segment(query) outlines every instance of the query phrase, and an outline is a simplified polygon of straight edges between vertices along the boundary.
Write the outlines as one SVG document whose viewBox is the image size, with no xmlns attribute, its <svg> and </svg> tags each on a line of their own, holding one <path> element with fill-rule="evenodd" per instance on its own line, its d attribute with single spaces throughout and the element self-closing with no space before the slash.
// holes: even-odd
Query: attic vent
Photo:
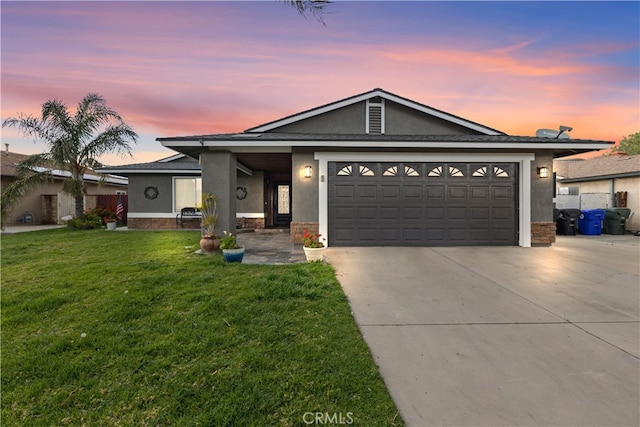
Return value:
<svg viewBox="0 0 640 427">
<path fill-rule="evenodd" d="M 384 100 L 379 97 L 377 97 L 367 101 L 366 134 L 385 134 L 384 117 Z"/>
</svg>

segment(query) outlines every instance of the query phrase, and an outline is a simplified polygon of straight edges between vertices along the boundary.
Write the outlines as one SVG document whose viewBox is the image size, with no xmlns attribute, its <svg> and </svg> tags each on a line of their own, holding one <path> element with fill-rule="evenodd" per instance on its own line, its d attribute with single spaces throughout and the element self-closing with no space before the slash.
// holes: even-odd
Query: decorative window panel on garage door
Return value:
<svg viewBox="0 0 640 427">
<path fill-rule="evenodd" d="M 452 246 L 475 245 L 517 245 L 517 165 L 510 163 L 375 163 L 329 162 L 328 201 L 329 223 L 329 245 L 334 246 Z"/>
</svg>

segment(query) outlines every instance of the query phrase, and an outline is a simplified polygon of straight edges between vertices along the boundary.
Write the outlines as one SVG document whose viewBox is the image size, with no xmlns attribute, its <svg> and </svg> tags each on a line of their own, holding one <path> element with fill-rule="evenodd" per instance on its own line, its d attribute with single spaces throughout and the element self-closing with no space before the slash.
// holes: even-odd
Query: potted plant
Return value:
<svg viewBox="0 0 640 427">
<path fill-rule="evenodd" d="M 214 194 L 208 193 L 204 193 L 202 196 L 202 204 L 199 209 L 201 213 L 201 238 L 200 242 L 201 252 L 206 253 L 211 253 L 218 250 L 220 247 L 220 242 L 219 238 L 215 233 L 215 225 L 216 227 L 218 217 L 217 212 L 217 198 Z"/>
<path fill-rule="evenodd" d="M 245 248 L 240 246 L 237 242 L 236 236 L 231 233 L 227 231 L 224 231 L 224 236 L 220 240 L 220 247 L 222 250 L 225 261 L 230 262 L 242 262 L 243 256 L 244 256 Z"/>
<path fill-rule="evenodd" d="M 305 228 L 304 233 L 302 240 L 303 247 L 307 261 L 323 261 L 326 247 L 323 242 L 325 240 L 320 233 L 310 233 Z"/>
<path fill-rule="evenodd" d="M 105 216 L 104 221 L 108 230 L 115 230 L 117 226 L 117 222 L 115 218 L 106 218 Z"/>
</svg>

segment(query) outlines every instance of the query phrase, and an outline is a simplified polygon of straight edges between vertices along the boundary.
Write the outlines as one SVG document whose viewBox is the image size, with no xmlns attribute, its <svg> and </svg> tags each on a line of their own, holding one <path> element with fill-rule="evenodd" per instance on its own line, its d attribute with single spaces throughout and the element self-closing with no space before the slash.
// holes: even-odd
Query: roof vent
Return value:
<svg viewBox="0 0 640 427">
<path fill-rule="evenodd" d="M 366 130 L 366 134 L 385 134 L 384 118 L 385 119 L 384 105 L 385 107 L 384 100 L 380 97 L 375 97 L 367 101 Z M 376 99 L 379 102 L 375 102 Z"/>
</svg>

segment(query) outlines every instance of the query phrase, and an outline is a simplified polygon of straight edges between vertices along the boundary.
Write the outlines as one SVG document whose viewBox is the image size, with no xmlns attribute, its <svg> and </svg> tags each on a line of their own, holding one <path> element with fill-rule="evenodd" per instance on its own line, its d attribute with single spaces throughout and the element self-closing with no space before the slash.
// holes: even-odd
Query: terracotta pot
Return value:
<svg viewBox="0 0 640 427">
<path fill-rule="evenodd" d="M 326 247 L 317 248 L 313 248 L 303 247 L 307 261 L 323 261 L 325 252 L 326 252 Z"/>
<path fill-rule="evenodd" d="M 212 253 L 220 249 L 220 240 L 206 237 L 202 237 L 200 241 L 200 247 L 202 252 L 205 253 Z"/>
</svg>

